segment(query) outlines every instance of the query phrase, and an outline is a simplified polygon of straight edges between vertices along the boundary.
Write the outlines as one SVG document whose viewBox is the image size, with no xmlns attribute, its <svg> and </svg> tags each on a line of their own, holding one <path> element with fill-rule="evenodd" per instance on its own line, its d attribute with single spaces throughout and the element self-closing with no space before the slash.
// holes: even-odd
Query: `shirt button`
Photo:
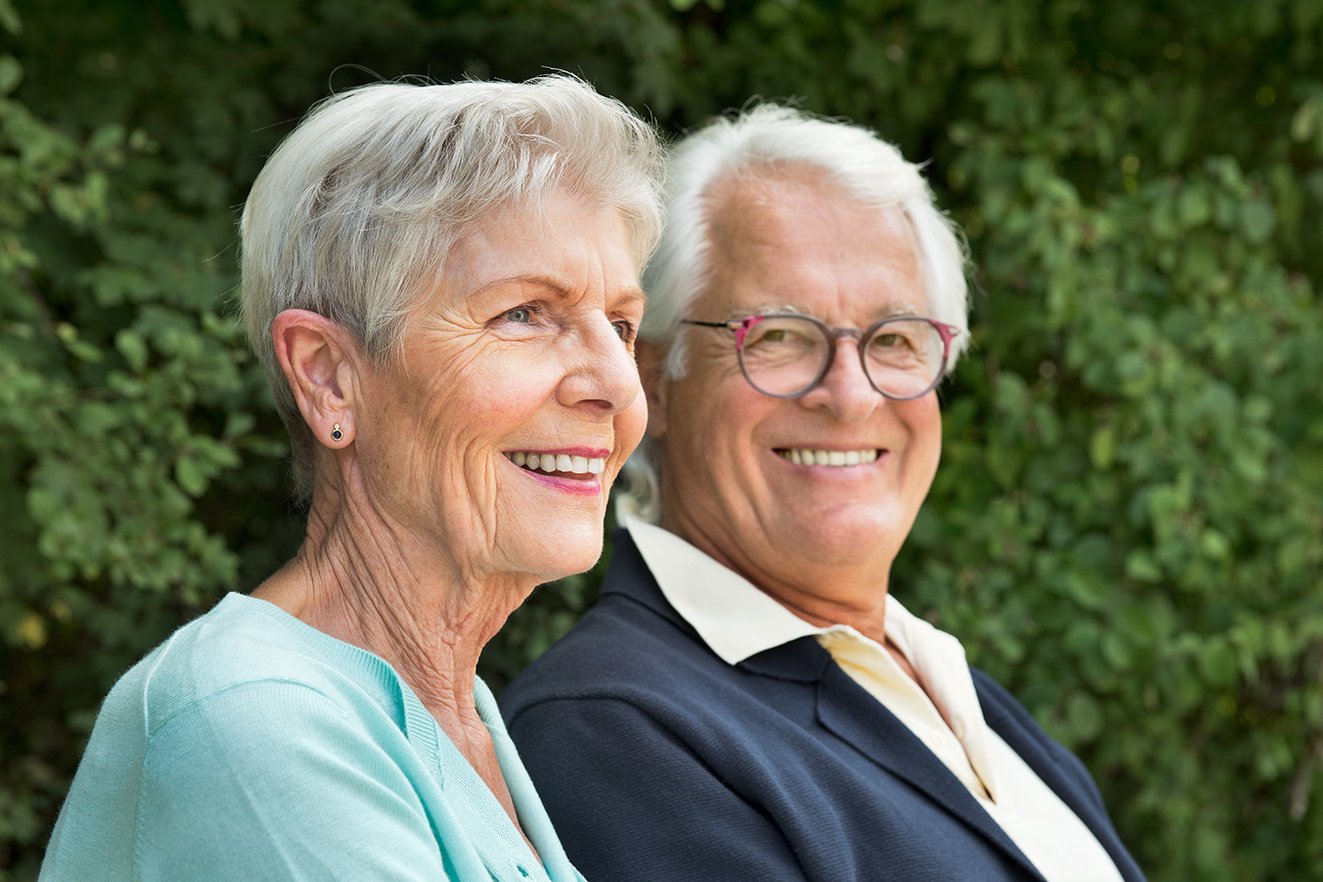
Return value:
<svg viewBox="0 0 1323 882">
<path fill-rule="evenodd" d="M 521 864 L 516 866 L 520 874 L 524 877 L 529 877 L 530 874 L 527 868 Z"/>
</svg>

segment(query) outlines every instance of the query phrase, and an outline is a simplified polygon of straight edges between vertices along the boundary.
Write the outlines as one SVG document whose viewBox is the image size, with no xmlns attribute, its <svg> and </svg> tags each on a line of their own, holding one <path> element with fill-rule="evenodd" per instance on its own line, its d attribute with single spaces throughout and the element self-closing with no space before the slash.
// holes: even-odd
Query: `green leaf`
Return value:
<svg viewBox="0 0 1323 882">
<path fill-rule="evenodd" d="M 1206 684 L 1211 687 L 1218 688 L 1229 686 L 1235 681 L 1237 674 L 1237 663 L 1235 651 L 1231 645 L 1223 639 L 1215 639 L 1203 648 L 1198 658 L 1200 672 Z"/>
<path fill-rule="evenodd" d="M 12 55 L 0 55 L 0 96 L 7 95 L 14 91 L 23 80 L 23 67 Z M 2 18 L 3 6 L 0 6 L 0 18 Z M 0 0 L 1 4 L 6 0 Z"/>
<path fill-rule="evenodd" d="M 1125 574 L 1136 581 L 1156 584 L 1162 580 L 1162 573 L 1148 551 L 1143 549 L 1136 549 L 1128 554 L 1125 559 Z"/>
<path fill-rule="evenodd" d="M 188 456 L 182 456 L 175 462 L 175 479 L 180 487 L 189 495 L 195 497 L 201 496 L 208 486 L 208 478 L 198 461 Z"/>
<path fill-rule="evenodd" d="M 1096 700 L 1087 694 L 1076 692 L 1067 699 L 1066 710 L 1066 719 L 1076 742 L 1088 742 L 1097 738 L 1101 733 L 1104 722 L 1104 718 Z"/>
<path fill-rule="evenodd" d="M 117 332 L 115 339 L 116 347 L 134 372 L 141 373 L 145 368 L 149 357 L 147 345 L 140 335 L 128 328 Z"/>
<path fill-rule="evenodd" d="M 1089 447 L 1090 458 L 1096 468 L 1104 471 L 1110 469 L 1114 461 L 1116 437 L 1114 426 L 1106 424 L 1095 429 L 1090 438 Z"/>
<path fill-rule="evenodd" d="M 0 0 L 0 26 L 11 34 L 16 35 L 20 34 L 22 30 L 22 25 L 21 20 L 13 5 L 12 0 Z"/>
<path fill-rule="evenodd" d="M 1255 201 L 1248 202 L 1241 206 L 1241 228 L 1248 240 L 1252 243 L 1259 244 L 1267 241 L 1272 234 L 1275 224 L 1275 216 L 1271 206 L 1262 202 Z"/>
</svg>

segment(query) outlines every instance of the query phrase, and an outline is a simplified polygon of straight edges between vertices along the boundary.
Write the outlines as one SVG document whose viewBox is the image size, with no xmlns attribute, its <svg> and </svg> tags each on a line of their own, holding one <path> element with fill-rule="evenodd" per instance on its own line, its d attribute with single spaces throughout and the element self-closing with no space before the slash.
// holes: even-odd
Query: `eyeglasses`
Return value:
<svg viewBox="0 0 1323 882">
<path fill-rule="evenodd" d="M 948 362 L 951 341 L 962 329 L 925 317 L 901 316 L 886 318 L 864 329 L 831 327 L 814 317 L 787 313 L 770 313 L 719 322 L 709 322 L 684 319 L 680 323 L 703 327 L 724 329 L 733 332 L 741 372 L 752 387 L 761 393 L 776 398 L 798 398 L 820 385 L 832 366 L 838 338 L 855 339 L 861 365 L 873 388 L 888 399 L 907 400 L 921 397 L 937 387 Z"/>
</svg>

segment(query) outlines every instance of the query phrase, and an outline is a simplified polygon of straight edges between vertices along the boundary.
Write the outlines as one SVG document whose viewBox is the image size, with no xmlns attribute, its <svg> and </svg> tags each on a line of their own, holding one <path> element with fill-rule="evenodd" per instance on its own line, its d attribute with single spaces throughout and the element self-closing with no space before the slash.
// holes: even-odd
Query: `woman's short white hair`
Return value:
<svg viewBox="0 0 1323 882">
<path fill-rule="evenodd" d="M 639 336 L 667 348 L 663 369 L 672 378 L 683 377 L 686 367 L 686 335 L 679 332 L 695 297 L 706 289 L 717 255 L 712 253 L 710 207 L 719 186 L 733 179 L 764 180 L 803 170 L 820 174 L 863 204 L 885 208 L 900 207 L 914 230 L 931 317 L 966 329 L 968 320 L 967 253 L 958 228 L 937 208 L 919 165 L 906 161 L 897 148 L 866 129 L 839 121 L 818 118 L 792 108 L 766 103 L 707 124 L 675 145 L 669 159 L 666 192 L 667 219 L 658 248 L 643 277 L 649 301 Z M 653 441 L 648 438 L 626 464 L 620 500 L 623 512 L 654 522 L 660 517 L 658 463 Z M 954 338 L 948 373 L 968 344 L 967 332 Z"/>
<path fill-rule="evenodd" d="M 291 434 L 295 482 L 299 496 L 306 499 L 312 484 L 315 443 L 276 361 L 269 327 L 284 309 L 306 309 L 328 317 L 353 333 L 369 355 L 382 359 L 394 353 L 403 334 L 405 315 L 440 274 L 450 248 L 495 212 L 511 204 L 535 209 L 561 186 L 604 207 L 618 209 L 626 220 L 638 266 L 643 265 L 660 235 L 660 150 L 654 130 L 618 101 L 599 95 L 590 85 L 569 75 L 550 75 L 524 83 L 376 84 L 331 97 L 317 105 L 270 157 L 253 186 L 242 215 L 242 313 L 249 339 L 265 368 L 279 412 Z"/>
</svg>

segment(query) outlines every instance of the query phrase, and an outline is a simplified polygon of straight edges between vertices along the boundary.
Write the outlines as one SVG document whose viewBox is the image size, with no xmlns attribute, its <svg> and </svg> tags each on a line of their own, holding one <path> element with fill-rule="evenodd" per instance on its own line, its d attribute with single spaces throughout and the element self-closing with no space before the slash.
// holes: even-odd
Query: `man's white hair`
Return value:
<svg viewBox="0 0 1323 882">
<path fill-rule="evenodd" d="M 842 122 L 818 118 L 792 108 L 766 103 L 707 124 L 675 145 L 669 158 L 666 197 L 667 218 L 657 251 L 643 276 L 649 302 L 639 335 L 666 350 L 662 370 L 673 379 L 685 375 L 688 336 L 679 332 L 695 298 L 705 291 L 717 259 L 711 244 L 712 204 L 720 186 L 732 180 L 773 180 L 792 172 L 819 173 L 859 203 L 883 209 L 899 207 L 913 229 L 931 317 L 965 329 L 968 319 L 966 252 L 958 229 L 937 207 L 919 166 L 905 160 L 898 149 L 867 129 Z M 655 522 L 660 518 L 659 465 L 654 441 L 647 438 L 625 466 L 620 497 L 621 513 Z M 949 373 L 968 344 L 968 333 L 952 340 Z"/>
<path fill-rule="evenodd" d="M 270 329 L 273 318 L 286 309 L 307 309 L 330 318 L 354 334 L 369 355 L 383 359 L 396 351 L 404 330 L 404 318 L 440 275 L 450 248 L 489 217 L 509 205 L 536 209 L 561 187 L 604 207 L 619 210 L 628 225 L 637 266 L 642 266 L 660 234 L 660 150 L 654 130 L 618 101 L 601 96 L 588 84 L 571 76 L 551 75 L 524 83 L 468 82 L 440 85 L 376 84 L 331 97 L 317 106 L 271 156 L 254 184 L 242 215 L 242 312 L 250 342 L 264 365 L 278 410 L 291 435 L 296 490 L 305 500 L 311 487 L 315 445 L 276 360 Z"/>
</svg>

